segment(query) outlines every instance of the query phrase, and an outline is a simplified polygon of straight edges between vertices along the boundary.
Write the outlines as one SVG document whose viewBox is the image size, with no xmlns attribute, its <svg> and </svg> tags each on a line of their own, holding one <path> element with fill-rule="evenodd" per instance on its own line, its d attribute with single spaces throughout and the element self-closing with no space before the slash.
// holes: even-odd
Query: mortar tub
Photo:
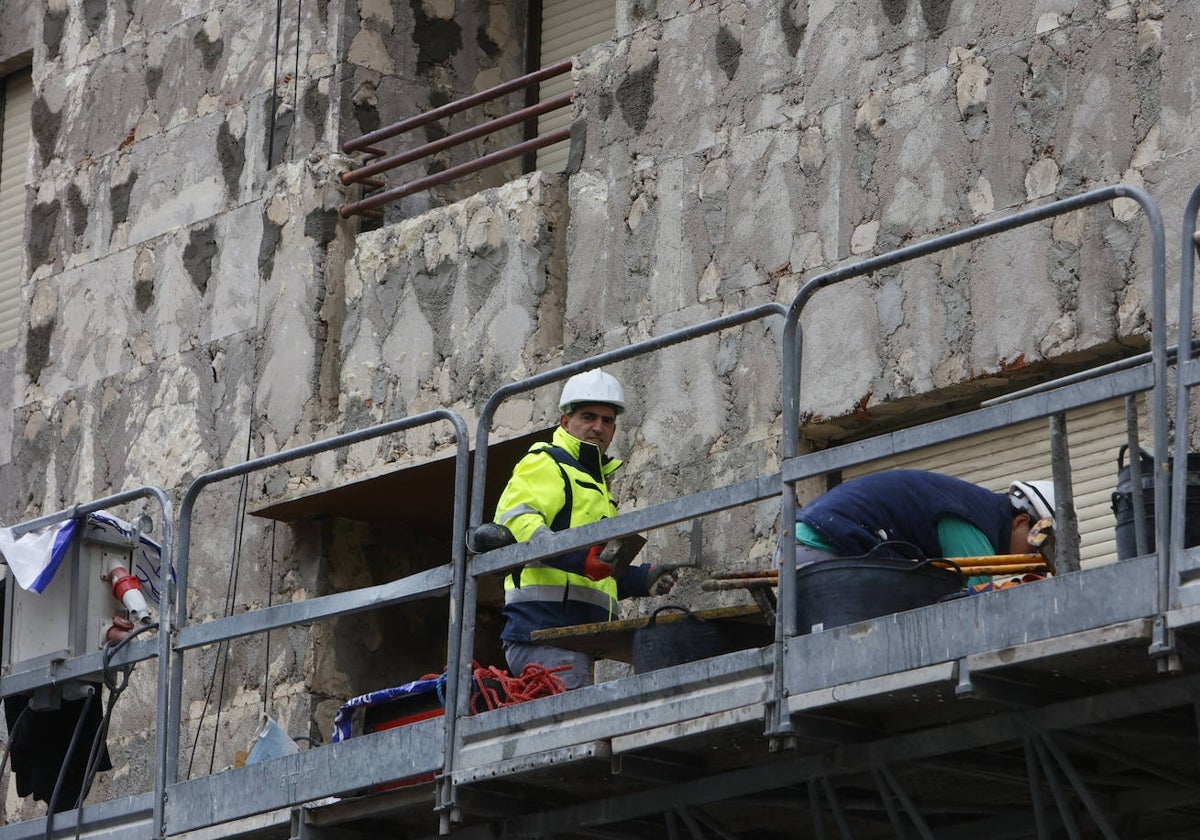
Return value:
<svg viewBox="0 0 1200 840">
<path fill-rule="evenodd" d="M 967 580 L 957 566 L 951 569 L 936 565 L 929 559 L 886 556 L 874 549 L 867 556 L 841 557 L 809 563 L 797 571 L 797 624 L 802 634 L 840 626 L 933 604 L 963 591 Z"/>
<path fill-rule="evenodd" d="M 639 674 L 736 651 L 758 647 L 769 642 L 770 628 L 736 622 L 705 620 L 684 607 L 676 605 L 659 606 L 652 612 L 646 625 L 634 631 L 632 641 L 632 662 L 634 674 Z M 677 611 L 683 614 L 666 621 L 659 621 L 659 614 L 668 611 Z"/>
</svg>

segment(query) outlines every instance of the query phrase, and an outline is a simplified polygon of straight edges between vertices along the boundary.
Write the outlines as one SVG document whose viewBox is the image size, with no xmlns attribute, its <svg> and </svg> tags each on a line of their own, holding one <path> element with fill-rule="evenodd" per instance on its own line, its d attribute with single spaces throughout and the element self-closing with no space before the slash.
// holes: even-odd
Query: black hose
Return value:
<svg viewBox="0 0 1200 840">
<path fill-rule="evenodd" d="M 93 739 L 82 783 L 75 807 L 80 808 L 89 793 L 95 777 L 110 726 L 113 712 L 117 700 L 128 684 L 133 668 L 132 664 L 122 667 L 120 683 L 113 676 L 111 670 L 111 660 L 125 646 L 142 633 L 159 628 L 158 622 L 138 627 L 116 644 L 107 643 L 103 649 L 102 670 L 103 681 L 109 692 L 105 712 Z M 76 838 L 80 836 L 81 824 L 78 819 Z"/>
<path fill-rule="evenodd" d="M 26 713 L 30 710 L 27 703 L 21 710 L 8 733 L 8 739 L 4 751 L 3 757 L 0 761 L 0 776 L 2 776 L 8 762 L 17 733 L 24 722 Z"/>
<path fill-rule="evenodd" d="M 79 740 L 96 692 L 94 687 L 89 685 L 87 688 L 83 706 L 78 717 L 77 722 L 62 763 L 48 806 L 45 836 L 46 840 L 51 840 L 53 828 L 53 819 L 59 795 L 67 774 L 71 760 Z"/>
</svg>

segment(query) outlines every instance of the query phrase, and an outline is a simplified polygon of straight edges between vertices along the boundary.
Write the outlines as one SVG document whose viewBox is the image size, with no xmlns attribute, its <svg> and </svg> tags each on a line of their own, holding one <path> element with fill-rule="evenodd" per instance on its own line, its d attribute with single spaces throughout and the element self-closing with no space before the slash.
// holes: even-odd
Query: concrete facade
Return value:
<svg viewBox="0 0 1200 840">
<path fill-rule="evenodd" d="M 0 416 L 0 513 L 6 525 L 144 484 L 162 486 L 176 501 L 197 475 L 247 459 L 440 406 L 474 421 L 484 400 L 501 385 L 592 354 L 769 301 L 789 302 L 804 281 L 842 264 L 1054 198 L 1124 181 L 1145 188 L 1163 208 L 1170 242 L 1186 195 L 1198 177 L 1196 12 L 1169 0 L 1030 0 L 992 5 L 964 0 L 618 0 L 615 36 L 577 61 L 575 172 L 520 174 L 516 163 L 393 205 L 381 223 L 340 219 L 337 208 L 358 195 L 337 180 L 355 161 L 337 151 L 342 141 L 522 73 L 525 3 L 496 0 L 323 0 L 275 18 L 273 7 L 208 0 L 0 1 L 0 69 L 33 66 L 34 136 L 20 342 L 0 355 L 0 385 L 11 404 Z M 1120 202 L 820 292 L 806 313 L 803 406 L 814 441 L 850 436 L 869 424 L 1003 389 L 1015 374 L 1117 357 L 1143 347 L 1148 328 L 1147 229 L 1136 208 Z M 281 523 L 240 515 L 269 503 L 380 475 L 445 452 L 449 435 L 432 427 L 297 464 L 206 495 L 193 525 L 191 613 L 195 620 L 392 579 L 445 554 L 445 536 L 342 520 Z M 632 399 L 614 450 L 629 462 L 617 491 L 626 510 L 773 469 L 779 448 L 779 320 L 759 322 L 617 366 Z M 444 628 L 444 615 L 435 609 L 362 616 L 192 657 L 183 738 L 197 774 L 233 763 L 266 709 L 294 736 L 327 739 L 333 710 L 345 697 L 440 668 Z M 697 542 L 687 528 L 652 535 L 648 556 L 712 566 L 764 566 L 771 552 L 778 506 L 709 517 Z M 146 790 L 154 663 L 117 712 L 114 771 L 101 777 L 96 797 Z M 555 394 L 546 389 L 503 406 L 492 435 L 522 435 L 553 423 Z M 410 167 L 423 175 L 512 141 L 514 133 Z M 8 787 L 8 818 L 41 813 Z M 467 116 L 422 131 L 423 143 L 469 124 Z M 680 599 L 716 598 L 685 579 Z"/>
</svg>

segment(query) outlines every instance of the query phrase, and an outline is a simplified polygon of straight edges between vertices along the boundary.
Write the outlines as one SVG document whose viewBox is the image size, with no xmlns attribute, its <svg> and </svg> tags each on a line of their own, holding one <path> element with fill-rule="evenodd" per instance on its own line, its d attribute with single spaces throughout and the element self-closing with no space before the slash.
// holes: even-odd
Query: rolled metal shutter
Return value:
<svg viewBox="0 0 1200 840">
<path fill-rule="evenodd" d="M 1117 464 L 1120 447 L 1126 443 L 1126 425 L 1123 398 L 1096 404 L 1067 413 L 1067 434 L 1072 475 L 1072 485 L 1081 538 L 1081 564 L 1085 568 L 1113 562 L 1117 559 L 1114 515 L 1112 511 L 1112 494 L 1117 484 Z M 995 491 L 1004 491 L 1012 479 L 1051 479 L 1048 419 L 1043 419 L 932 446 L 844 470 L 843 478 L 897 468 L 925 469 L 953 475 Z"/>
<path fill-rule="evenodd" d="M 0 136 L 0 350 L 16 344 L 20 323 L 22 285 L 25 278 L 25 223 L 31 128 L 30 118 L 32 94 L 31 71 L 23 71 L 6 77 L 3 84 L 2 132 Z"/>
<path fill-rule="evenodd" d="M 544 67 L 572 57 L 592 46 L 610 40 L 613 36 L 615 25 L 615 0 L 543 0 L 540 64 Z M 562 171 L 565 167 L 569 150 L 569 141 L 563 141 L 538 151 L 538 169 L 554 172 Z M 572 108 L 566 108 L 539 118 L 538 129 L 539 135 L 568 126 L 572 116 Z M 573 81 L 569 73 L 541 83 L 539 97 L 543 101 L 570 91 Z"/>
</svg>

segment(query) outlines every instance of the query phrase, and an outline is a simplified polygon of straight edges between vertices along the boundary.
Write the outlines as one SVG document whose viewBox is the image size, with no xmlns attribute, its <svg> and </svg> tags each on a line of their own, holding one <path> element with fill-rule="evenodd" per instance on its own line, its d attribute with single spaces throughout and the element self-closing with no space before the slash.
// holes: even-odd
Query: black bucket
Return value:
<svg viewBox="0 0 1200 840">
<path fill-rule="evenodd" d="M 1132 461 L 1125 463 L 1128 446 L 1121 446 L 1118 457 L 1118 478 L 1117 489 L 1112 495 L 1112 508 L 1116 521 L 1117 556 L 1120 561 L 1138 556 L 1133 498 Z M 1185 548 L 1200 545 L 1200 453 L 1189 453 L 1187 457 L 1185 528 L 1184 537 Z M 1154 486 L 1155 472 L 1154 458 L 1139 447 L 1138 454 L 1143 506 L 1143 519 L 1147 542 L 1147 553 L 1153 553 L 1156 547 Z"/>
<path fill-rule="evenodd" d="M 806 633 L 818 626 L 827 629 L 929 605 L 960 592 L 965 586 L 965 576 L 956 568 L 948 569 L 933 565 L 933 560 L 896 556 L 896 542 L 888 542 L 876 547 L 865 556 L 843 557 L 814 562 L 797 570 L 797 615 L 799 632 Z M 900 544 L 919 555 L 915 546 Z"/>
<path fill-rule="evenodd" d="M 734 622 L 719 623 L 706 621 L 682 606 L 667 605 L 657 608 L 651 613 L 647 625 L 634 631 L 632 642 L 633 673 L 638 674 L 767 644 L 773 639 L 773 628 Z M 661 623 L 657 621 L 659 613 L 669 610 L 678 610 L 685 614 L 681 619 Z"/>
</svg>

